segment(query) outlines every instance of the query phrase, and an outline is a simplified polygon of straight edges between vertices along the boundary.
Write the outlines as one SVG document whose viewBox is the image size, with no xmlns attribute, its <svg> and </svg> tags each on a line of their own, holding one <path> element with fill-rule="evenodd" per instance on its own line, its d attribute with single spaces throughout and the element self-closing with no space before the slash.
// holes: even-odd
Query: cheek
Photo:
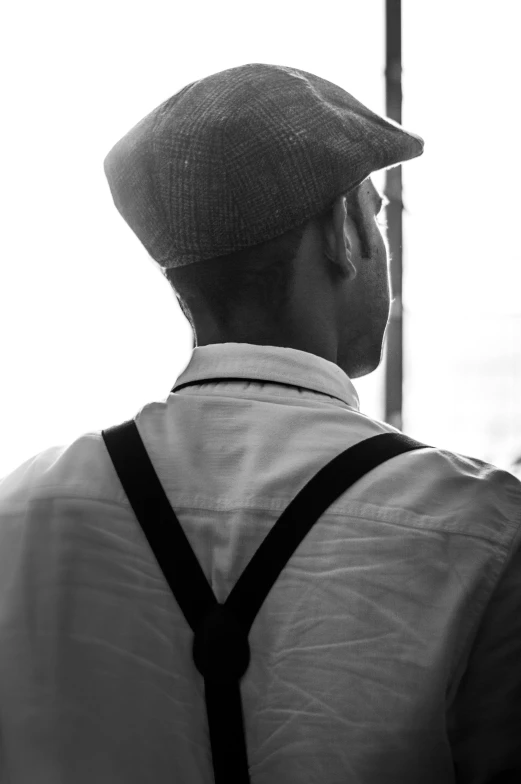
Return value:
<svg viewBox="0 0 521 784">
<path fill-rule="evenodd" d="M 377 280 L 374 281 L 374 304 L 375 318 L 379 324 L 388 320 L 390 315 L 392 294 L 390 270 L 386 254 L 382 254 L 378 260 L 378 267 Z"/>
<path fill-rule="evenodd" d="M 390 296 L 391 292 L 391 281 L 390 258 L 389 248 L 387 239 L 384 235 L 380 234 L 380 240 L 378 244 L 378 257 L 382 270 L 382 278 L 384 282 L 384 286 L 387 291 L 387 296 Z"/>
<path fill-rule="evenodd" d="M 381 257 L 384 258 L 386 263 L 389 264 L 390 254 L 390 249 L 387 234 L 379 229 L 378 234 L 379 234 L 378 243 L 378 251 Z"/>
</svg>

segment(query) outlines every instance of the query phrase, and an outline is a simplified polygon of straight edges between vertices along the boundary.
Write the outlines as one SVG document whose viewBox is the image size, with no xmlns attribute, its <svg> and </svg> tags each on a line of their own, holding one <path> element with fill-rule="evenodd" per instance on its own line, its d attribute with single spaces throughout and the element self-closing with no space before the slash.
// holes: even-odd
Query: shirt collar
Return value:
<svg viewBox="0 0 521 784">
<path fill-rule="evenodd" d="M 357 411 L 360 407 L 358 395 L 352 382 L 345 372 L 336 364 L 317 355 L 293 348 L 230 342 L 194 347 L 187 366 L 177 379 L 171 392 L 176 392 L 184 385 L 227 379 L 246 380 L 264 382 L 275 382 L 307 389 L 336 398 Z"/>
</svg>

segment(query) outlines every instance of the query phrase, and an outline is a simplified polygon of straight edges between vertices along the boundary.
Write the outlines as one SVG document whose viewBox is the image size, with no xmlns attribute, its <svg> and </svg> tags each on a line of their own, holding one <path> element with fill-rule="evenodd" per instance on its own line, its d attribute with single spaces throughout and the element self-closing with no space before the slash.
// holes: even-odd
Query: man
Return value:
<svg viewBox="0 0 521 784">
<path fill-rule="evenodd" d="M 262 783 L 438 784 L 518 781 L 521 770 L 521 484 L 514 476 L 482 461 L 406 440 L 394 427 L 361 414 L 353 379 L 371 372 L 379 365 L 390 306 L 388 254 L 378 222 L 381 200 L 369 175 L 422 154 L 423 140 L 369 110 L 341 88 L 301 69 L 250 63 L 187 85 L 137 124 L 108 154 L 104 167 L 117 208 L 166 275 L 193 327 L 196 347 L 169 395 L 144 407 L 126 426 L 84 435 L 66 448 L 53 447 L 25 463 L 0 483 L 0 626 L 0 739 L 4 781 L 21 782 L 186 782 L 239 781 Z M 330 467 L 345 454 L 336 495 L 311 512 L 334 479 Z M 375 465 L 342 493 L 342 482 L 375 452 Z M 390 459 L 382 459 L 383 442 L 406 445 Z M 206 602 L 206 610 L 194 624 L 191 613 Z M 243 617 L 253 607 L 251 623 L 246 637 Z M 302 499 L 298 513 L 287 516 L 296 498 Z M 235 590 L 249 572 L 248 590 Z M 276 572 L 269 592 L 265 573 Z"/>
</svg>

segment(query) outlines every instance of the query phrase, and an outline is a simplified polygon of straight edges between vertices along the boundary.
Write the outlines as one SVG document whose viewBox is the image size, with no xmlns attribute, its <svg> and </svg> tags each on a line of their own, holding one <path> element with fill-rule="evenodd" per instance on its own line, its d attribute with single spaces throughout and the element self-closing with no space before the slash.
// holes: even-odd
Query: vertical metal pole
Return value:
<svg viewBox="0 0 521 784">
<path fill-rule="evenodd" d="M 388 239 L 391 258 L 391 273 L 393 304 L 386 337 L 385 421 L 401 430 L 402 426 L 403 360 L 402 260 L 402 214 L 403 210 L 402 193 L 402 165 L 386 171 L 385 194 L 391 203 L 387 206 L 388 229 Z M 402 72 L 401 51 L 401 0 L 386 0 L 386 115 L 401 124 L 402 120 L 402 91 L 401 76 Z"/>
</svg>

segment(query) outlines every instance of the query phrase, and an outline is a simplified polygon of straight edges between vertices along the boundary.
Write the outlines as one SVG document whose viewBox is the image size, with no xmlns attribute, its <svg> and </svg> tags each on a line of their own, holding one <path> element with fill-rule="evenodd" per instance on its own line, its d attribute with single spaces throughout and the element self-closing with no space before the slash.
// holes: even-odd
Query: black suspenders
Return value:
<svg viewBox="0 0 521 784">
<path fill-rule="evenodd" d="M 203 676 L 213 765 L 216 784 L 249 784 L 249 774 L 240 688 L 240 681 L 250 662 L 249 632 L 259 610 L 277 578 L 295 550 L 325 510 L 356 481 L 368 472 L 394 456 L 428 446 L 402 434 L 384 433 L 369 438 L 345 450 L 318 471 L 287 506 L 249 562 L 224 604 L 218 603 L 158 478 L 133 419 L 101 431 L 102 435 L 120 481 L 163 573 L 194 635 L 192 652 L 195 665 Z"/>
</svg>

